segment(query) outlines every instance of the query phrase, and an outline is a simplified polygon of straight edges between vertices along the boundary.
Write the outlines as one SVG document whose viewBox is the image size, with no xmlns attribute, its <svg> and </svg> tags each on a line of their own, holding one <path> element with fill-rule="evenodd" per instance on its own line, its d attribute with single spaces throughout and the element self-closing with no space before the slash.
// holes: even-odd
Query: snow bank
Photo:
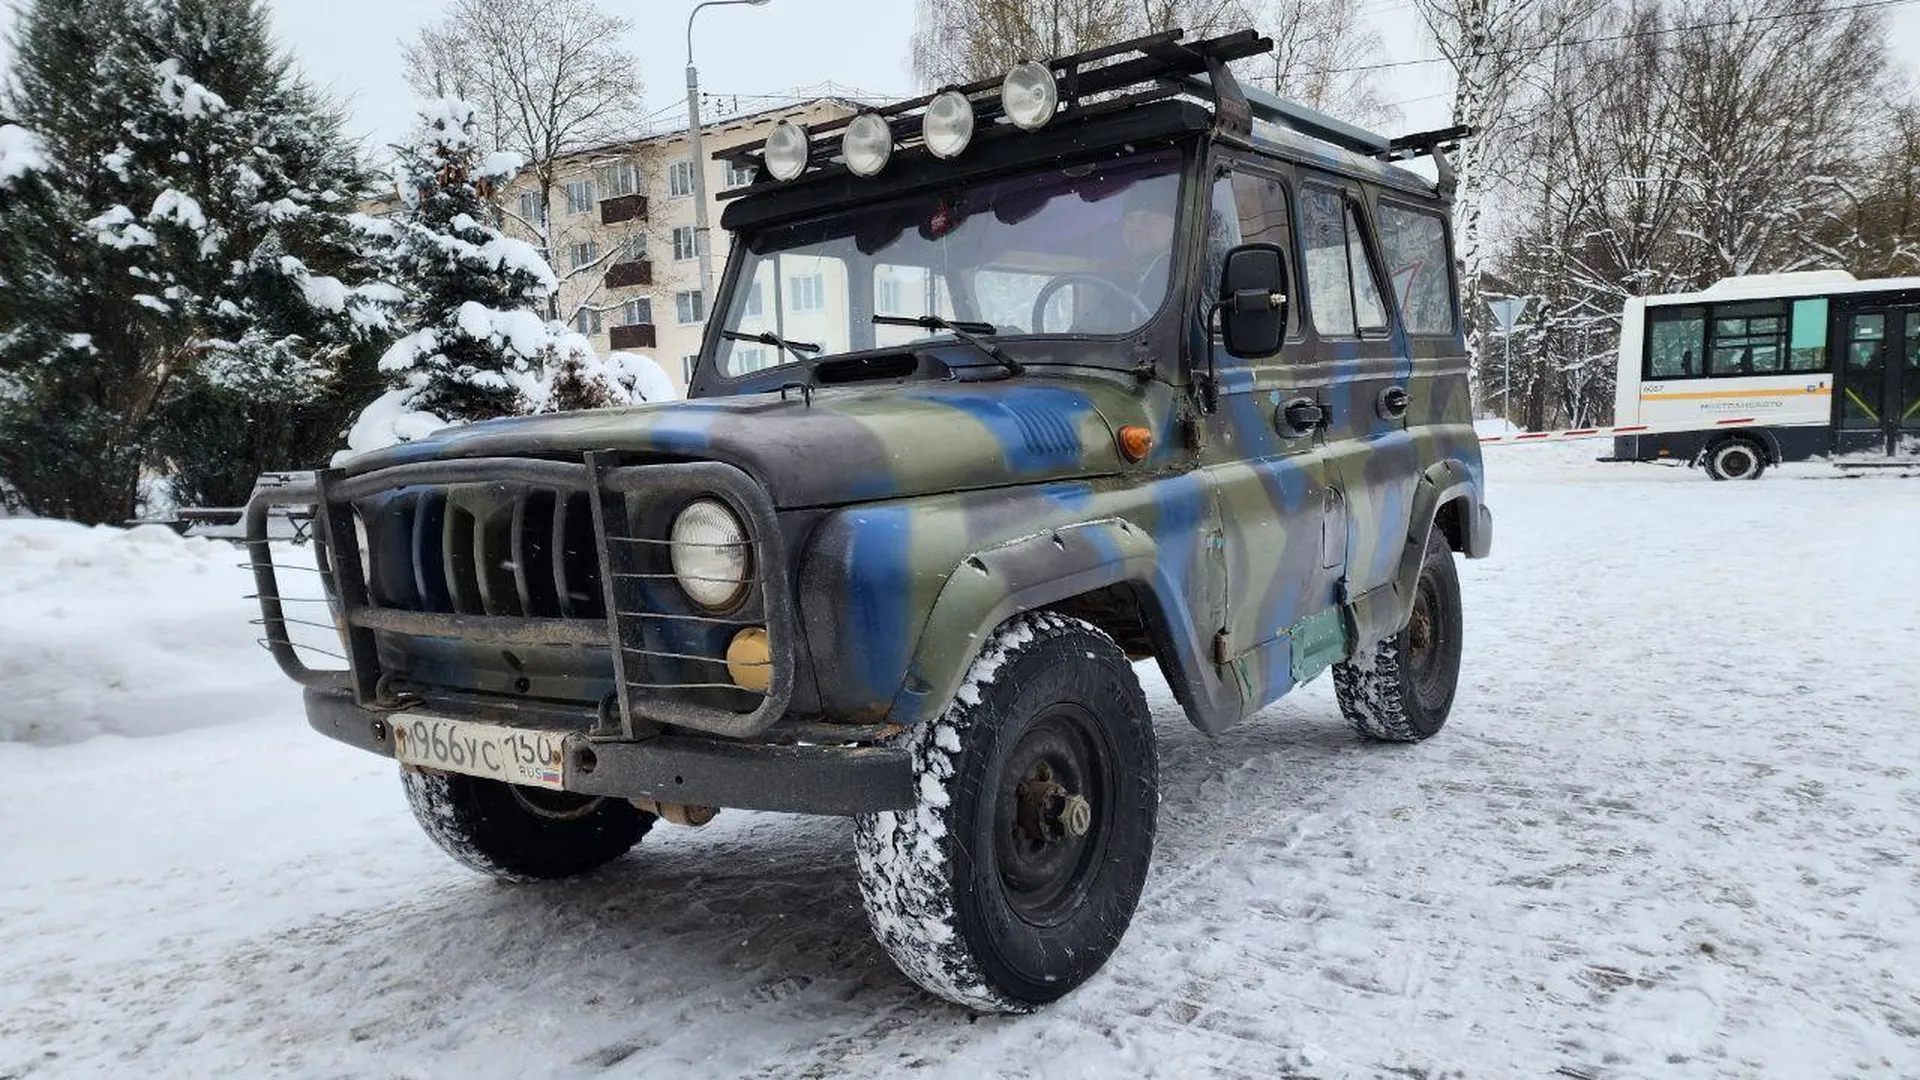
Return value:
<svg viewBox="0 0 1920 1080">
<path fill-rule="evenodd" d="M 679 391 L 662 366 L 651 357 L 643 354 L 613 352 L 604 359 L 603 366 L 607 375 L 630 389 L 635 403 L 677 400 L 680 396 Z"/>
<path fill-rule="evenodd" d="M 254 589 L 240 549 L 222 541 L 181 538 L 165 527 L 91 528 L 56 520 L 11 518 L 0 520 L 0 742 L 64 743 L 104 734 L 146 736 L 245 719 L 269 707 L 284 710 L 287 683 L 265 651 L 256 646 L 258 606 L 244 597 Z M 311 548 L 289 549 L 278 561 L 311 564 Z M 287 581 L 288 586 L 317 588 L 317 581 Z M 284 578 L 315 578 L 294 572 Z"/>
<path fill-rule="evenodd" d="M 38 139 L 33 133 L 16 125 L 0 125 L 0 185 L 4 185 L 30 171 L 43 170 L 48 167 Z"/>
</svg>

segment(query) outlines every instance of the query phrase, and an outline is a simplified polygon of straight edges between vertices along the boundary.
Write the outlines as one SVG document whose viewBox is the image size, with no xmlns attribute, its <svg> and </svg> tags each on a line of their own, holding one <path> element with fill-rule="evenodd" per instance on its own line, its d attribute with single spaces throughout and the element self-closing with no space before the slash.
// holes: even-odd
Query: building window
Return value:
<svg viewBox="0 0 1920 1080">
<path fill-rule="evenodd" d="M 693 164 L 691 160 L 683 160 L 672 163 L 669 170 L 669 194 L 675 197 L 693 195 L 694 185 Z"/>
<path fill-rule="evenodd" d="M 618 261 L 638 261 L 645 260 L 648 256 L 648 238 L 646 233 L 633 233 L 621 240 L 621 257 Z"/>
<path fill-rule="evenodd" d="M 674 260 L 684 260 L 696 258 L 701 252 L 697 249 L 698 234 L 694 226 L 682 226 L 673 228 L 672 237 Z"/>
<path fill-rule="evenodd" d="M 575 328 L 582 335 L 596 335 L 600 333 L 602 328 L 601 312 L 592 308 L 583 308 L 577 313 L 575 321 Z"/>
<path fill-rule="evenodd" d="M 789 292 L 792 297 L 791 309 L 796 312 L 821 311 L 825 309 L 824 276 L 820 274 L 789 278 Z"/>
<path fill-rule="evenodd" d="M 676 311 L 679 324 L 684 325 L 700 322 L 704 317 L 703 298 L 700 290 L 677 292 L 676 297 Z"/>
<path fill-rule="evenodd" d="M 730 162 L 727 167 L 727 186 L 731 188 L 748 186 L 754 182 L 757 174 L 757 168 L 750 164 L 744 165 Z"/>
<path fill-rule="evenodd" d="M 903 313 L 901 281 L 896 280 L 878 280 L 876 284 L 876 313 L 890 315 L 899 315 Z"/>
<path fill-rule="evenodd" d="M 695 369 L 699 354 L 685 354 L 682 359 L 683 369 L 683 383 L 690 385 L 693 379 Z"/>
<path fill-rule="evenodd" d="M 630 326 L 651 324 L 653 321 L 650 298 L 639 298 L 625 302 L 620 309 L 622 324 Z"/>
<path fill-rule="evenodd" d="M 619 162 L 595 169 L 595 175 L 601 198 L 614 198 L 638 193 L 638 178 L 637 171 L 631 162 Z"/>
<path fill-rule="evenodd" d="M 519 215 L 526 223 L 537 228 L 545 225 L 541 196 L 538 191 L 520 193 L 518 199 Z"/>
<path fill-rule="evenodd" d="M 594 182 L 590 179 L 582 180 L 568 181 L 564 186 L 567 213 L 572 214 L 586 213 L 593 209 L 596 203 Z"/>
<path fill-rule="evenodd" d="M 735 349 L 732 358 L 732 366 L 737 372 L 748 373 L 763 370 L 772 365 L 770 352 L 766 348 L 756 346 Z"/>
<path fill-rule="evenodd" d="M 594 262 L 599 258 L 600 254 L 597 242 L 589 240 L 585 242 L 574 243 L 569 246 L 569 261 L 570 269 L 577 270 Z"/>
<path fill-rule="evenodd" d="M 742 306 L 742 318 L 746 319 L 760 317 L 763 312 L 763 294 L 760 282 L 754 281 L 749 289 L 745 300 Z"/>
</svg>

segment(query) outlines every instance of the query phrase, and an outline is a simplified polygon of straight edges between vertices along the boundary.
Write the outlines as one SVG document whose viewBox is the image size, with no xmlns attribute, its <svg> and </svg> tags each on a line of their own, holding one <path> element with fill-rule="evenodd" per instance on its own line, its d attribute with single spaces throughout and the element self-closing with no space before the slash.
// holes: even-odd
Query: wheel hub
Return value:
<svg viewBox="0 0 1920 1080">
<path fill-rule="evenodd" d="M 1016 833 L 1019 839 L 1036 846 L 1084 836 L 1092 825 L 1092 806 L 1083 795 L 1070 791 L 1056 779 L 1050 766 L 1042 760 L 1032 774 L 1017 785 Z"/>
</svg>

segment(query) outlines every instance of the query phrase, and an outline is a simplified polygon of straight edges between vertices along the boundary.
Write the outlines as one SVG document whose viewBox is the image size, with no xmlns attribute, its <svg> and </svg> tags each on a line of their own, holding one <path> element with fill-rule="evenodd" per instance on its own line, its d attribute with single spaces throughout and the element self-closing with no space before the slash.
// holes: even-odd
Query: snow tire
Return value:
<svg viewBox="0 0 1920 1080">
<path fill-rule="evenodd" d="M 1445 725 L 1455 696 L 1462 657 L 1461 591 L 1453 554 L 1442 532 L 1432 529 L 1421 568 L 1410 622 L 1400 632 L 1364 650 L 1350 660 L 1334 665 L 1334 684 L 1342 712 L 1349 725 L 1363 737 L 1377 741 L 1418 742 L 1435 734 Z"/>
<path fill-rule="evenodd" d="M 856 853 L 862 899 L 873 933 L 903 974 L 936 995 L 980 1012 L 1023 1013 L 1062 997 L 1097 972 L 1116 949 L 1131 921 L 1148 871 L 1157 818 L 1157 755 L 1147 704 L 1125 654 L 1108 635 L 1089 623 L 1046 611 L 1013 617 L 991 634 L 945 713 L 908 734 L 919 794 L 915 808 L 857 817 Z M 1041 822 L 1033 809 L 1036 785 L 1051 785 L 1048 805 L 1078 805 L 1073 812 Z"/>
<path fill-rule="evenodd" d="M 1716 481 L 1733 480 L 1758 480 L 1769 464 L 1769 455 L 1760 445 L 1748 438 L 1729 438 L 1709 447 L 1704 454 L 1707 474 Z"/>
<path fill-rule="evenodd" d="M 623 800 L 512 786 L 500 781 L 402 766 L 401 774 L 407 801 L 421 827 L 438 846 L 463 865 L 502 880 L 524 882 L 572 877 L 595 869 L 628 852 L 652 826 L 655 818 Z"/>
</svg>

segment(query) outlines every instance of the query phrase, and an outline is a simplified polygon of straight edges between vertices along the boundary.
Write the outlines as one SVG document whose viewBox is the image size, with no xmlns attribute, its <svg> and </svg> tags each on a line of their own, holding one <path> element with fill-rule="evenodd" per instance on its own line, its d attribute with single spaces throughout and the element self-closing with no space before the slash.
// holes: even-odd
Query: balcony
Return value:
<svg viewBox="0 0 1920 1080">
<path fill-rule="evenodd" d="M 605 285 L 610 288 L 652 285 L 651 261 L 642 259 L 616 263 L 609 267 L 604 276 Z"/>
<path fill-rule="evenodd" d="M 606 199 L 599 202 L 602 225 L 611 225 L 636 220 L 645 220 L 648 212 L 647 198 L 643 195 L 633 194 Z"/>
<path fill-rule="evenodd" d="M 611 347 L 616 350 L 631 349 L 651 349 L 656 347 L 655 325 L 649 323 L 627 325 L 618 325 L 610 327 Z"/>
</svg>

